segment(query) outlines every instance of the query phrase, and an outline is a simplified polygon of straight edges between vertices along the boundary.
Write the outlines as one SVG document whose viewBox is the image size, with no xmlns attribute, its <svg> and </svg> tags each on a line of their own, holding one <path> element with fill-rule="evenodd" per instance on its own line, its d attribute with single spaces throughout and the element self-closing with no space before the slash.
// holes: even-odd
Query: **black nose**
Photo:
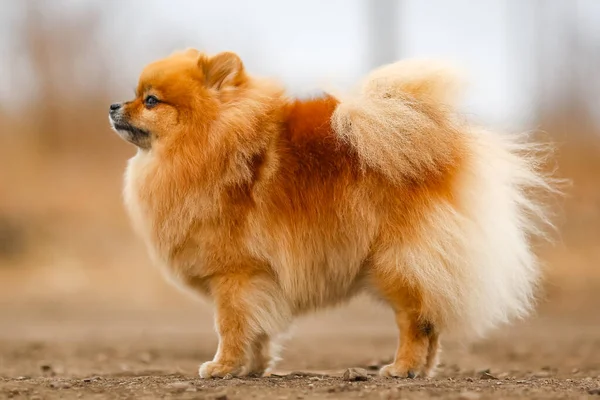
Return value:
<svg viewBox="0 0 600 400">
<path fill-rule="evenodd" d="M 110 111 L 115 111 L 121 108 L 121 103 L 115 103 L 110 105 Z"/>
</svg>

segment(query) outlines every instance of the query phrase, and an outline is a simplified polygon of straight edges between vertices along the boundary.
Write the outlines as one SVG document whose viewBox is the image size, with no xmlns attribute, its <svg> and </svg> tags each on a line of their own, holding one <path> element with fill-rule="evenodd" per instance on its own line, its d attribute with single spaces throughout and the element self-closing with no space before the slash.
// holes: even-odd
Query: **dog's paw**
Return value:
<svg viewBox="0 0 600 400">
<path fill-rule="evenodd" d="M 418 369 L 414 368 L 409 368 L 405 367 L 395 364 L 391 364 L 383 367 L 379 370 L 379 375 L 383 377 L 398 378 L 406 378 L 413 379 L 420 376 Z"/>
<path fill-rule="evenodd" d="M 247 376 L 253 378 L 260 378 L 264 376 L 266 371 L 264 370 L 253 370 L 249 372 Z"/>
<path fill-rule="evenodd" d="M 204 379 L 217 378 L 222 378 L 227 375 L 236 376 L 242 376 L 246 374 L 246 368 L 241 366 L 222 364 L 213 361 L 209 361 L 202 364 L 199 369 L 199 373 L 200 377 Z"/>
<path fill-rule="evenodd" d="M 260 356 L 254 359 L 249 370 L 248 375 L 250 377 L 263 377 L 270 370 L 272 366 L 272 362 L 269 358 Z"/>
</svg>

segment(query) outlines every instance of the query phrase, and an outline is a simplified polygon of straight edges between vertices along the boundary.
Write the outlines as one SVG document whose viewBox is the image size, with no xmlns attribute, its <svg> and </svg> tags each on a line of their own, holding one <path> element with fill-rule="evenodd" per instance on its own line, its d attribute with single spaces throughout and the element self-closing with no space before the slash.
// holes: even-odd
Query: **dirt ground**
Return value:
<svg viewBox="0 0 600 400">
<path fill-rule="evenodd" d="M 399 380 L 378 378 L 375 368 L 391 359 L 398 341 L 392 315 L 380 306 L 361 301 L 300 320 L 283 353 L 283 359 L 272 377 L 203 381 L 196 376 L 199 363 L 212 359 L 216 346 L 210 307 L 183 296 L 165 284 L 157 269 L 153 269 L 140 239 L 134 238 L 120 197 L 125 160 L 134 153 L 107 128 L 105 110 L 106 98 L 89 98 L 87 91 L 81 100 L 62 97 L 53 103 L 66 105 L 60 117 L 49 107 L 43 124 L 33 124 L 37 103 L 13 121 L 0 119 L 0 126 L 19 135 L 0 135 L 0 160 L 8 167 L 0 168 L 0 387 L 0 399 L 127 399 L 131 398 L 234 399 L 255 398 L 278 399 L 386 399 L 585 398 L 600 398 L 600 185 L 600 145 L 597 128 L 590 129 L 579 114 L 556 117 L 541 124 L 557 134 L 556 141 L 568 143 L 559 151 L 560 176 L 573 180 L 567 196 L 556 205 L 558 236 L 555 243 L 539 252 L 547 265 L 547 301 L 543 301 L 536 316 L 493 332 L 487 339 L 472 343 L 453 337 L 444 338 L 442 360 L 437 376 L 429 379 Z M 342 374 L 350 366 L 368 369 L 368 381 L 344 382 Z M 51 147 L 49 137 L 63 144 Z M 38 71 L 55 70 L 41 66 Z"/>
<path fill-rule="evenodd" d="M 203 361 L 211 359 L 216 345 L 209 306 L 184 300 L 179 305 L 146 310 L 102 307 L 70 303 L 51 303 L 15 307 L 9 302 L 0 306 L 0 398 L 29 399 L 72 399 L 76 398 L 117 399 L 139 398 L 224 399 L 264 398 L 271 399 L 411 399 L 432 398 L 467 399 L 506 398 L 600 398 L 600 297 L 591 292 L 582 304 L 569 302 L 568 298 L 558 298 L 541 306 L 537 316 L 509 327 L 504 327 L 482 341 L 466 343 L 456 338 L 446 338 L 438 375 L 429 379 L 398 380 L 378 378 L 375 367 L 389 360 L 396 346 L 396 334 L 391 315 L 381 307 L 360 299 L 347 306 L 300 320 L 286 343 L 282 361 L 272 377 L 219 380 L 202 380 L 197 377 L 197 366 Z M 368 380 L 351 382 L 343 380 L 342 373 L 348 367 L 362 367 L 368 371 Z"/>
</svg>

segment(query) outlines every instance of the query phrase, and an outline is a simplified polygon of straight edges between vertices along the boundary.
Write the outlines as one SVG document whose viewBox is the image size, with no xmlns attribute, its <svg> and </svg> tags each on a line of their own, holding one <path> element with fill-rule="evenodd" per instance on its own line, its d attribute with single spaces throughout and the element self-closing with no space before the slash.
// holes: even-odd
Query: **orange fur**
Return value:
<svg viewBox="0 0 600 400">
<path fill-rule="evenodd" d="M 429 240 L 432 224 L 441 206 L 460 214 L 470 207 L 461 196 L 472 160 L 470 139 L 453 120 L 448 111 L 428 99 L 435 94 L 435 82 L 429 85 L 406 84 L 407 89 L 398 95 L 407 113 L 401 124 L 405 154 L 381 145 L 381 158 L 371 150 L 372 143 L 350 134 L 367 118 L 359 109 L 347 111 L 352 119 L 345 121 L 337 113 L 346 104 L 330 96 L 307 100 L 288 99 L 277 84 L 250 77 L 234 53 L 221 53 L 213 58 L 192 49 L 151 64 L 142 72 L 136 98 L 113 115 L 115 121 L 124 121 L 146 133 L 148 137 L 133 139 L 121 131 L 130 140 L 148 140 L 150 148 L 141 148 L 128 166 L 124 198 L 136 229 L 145 240 L 153 257 L 177 283 L 214 299 L 219 346 L 215 359 L 202 365 L 199 375 L 209 377 L 263 373 L 272 366 L 273 355 L 268 348 L 299 314 L 345 301 L 364 289 L 392 306 L 402 338 L 394 364 L 383 368 L 382 375 L 406 377 L 429 373 L 435 366 L 439 335 L 457 311 L 445 309 L 434 290 L 421 282 L 419 273 L 411 273 L 410 256 Z M 466 273 L 440 259 L 440 268 L 458 280 Z M 151 108 L 143 105 L 147 96 L 154 95 L 161 101 Z M 420 89 L 428 96 L 418 97 Z"/>
</svg>

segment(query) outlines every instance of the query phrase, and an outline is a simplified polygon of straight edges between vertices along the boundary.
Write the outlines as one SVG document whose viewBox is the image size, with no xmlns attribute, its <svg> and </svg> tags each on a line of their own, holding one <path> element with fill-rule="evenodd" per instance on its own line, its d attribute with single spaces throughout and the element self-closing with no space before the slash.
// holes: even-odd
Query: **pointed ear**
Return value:
<svg viewBox="0 0 600 400">
<path fill-rule="evenodd" d="M 204 74 L 207 86 L 217 89 L 220 89 L 224 87 L 235 87 L 240 85 L 246 81 L 246 77 L 244 67 L 242 61 L 235 53 L 229 52 L 222 52 L 210 58 L 201 57 L 199 60 L 199 64 Z"/>
</svg>

